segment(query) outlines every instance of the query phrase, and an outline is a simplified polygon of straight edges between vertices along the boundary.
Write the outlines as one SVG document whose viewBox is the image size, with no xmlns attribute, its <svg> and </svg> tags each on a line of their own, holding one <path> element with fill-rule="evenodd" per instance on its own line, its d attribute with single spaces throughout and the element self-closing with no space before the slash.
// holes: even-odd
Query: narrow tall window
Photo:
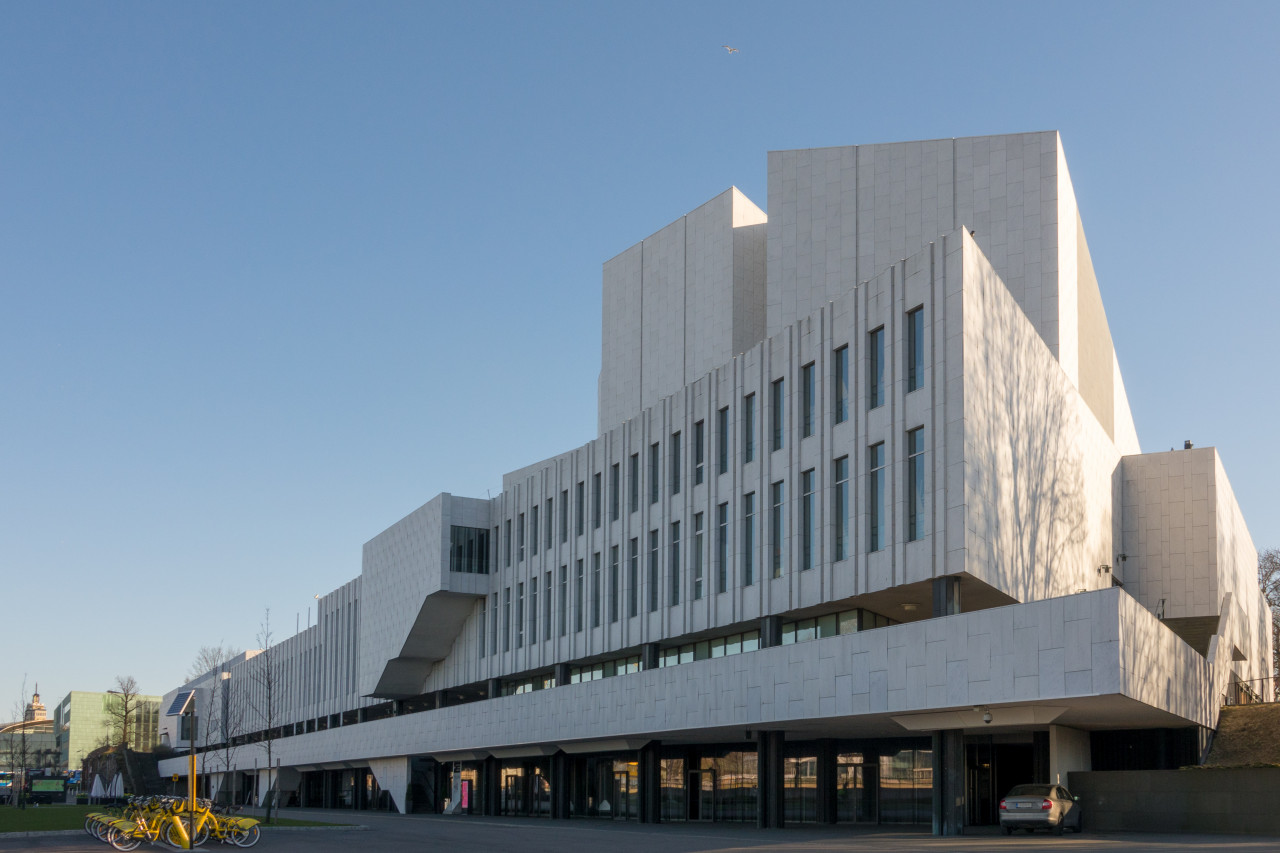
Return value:
<svg viewBox="0 0 1280 853">
<path fill-rule="evenodd" d="M 924 437 L 924 428 L 920 427 L 907 432 L 907 537 L 909 541 L 915 541 L 923 538 L 924 534 L 926 485 L 925 480 Z"/>
<path fill-rule="evenodd" d="M 703 484 L 705 477 L 704 466 L 705 454 L 705 422 L 700 420 L 694 423 L 694 486 Z"/>
<path fill-rule="evenodd" d="M 560 534 L 561 542 L 565 544 L 568 540 L 569 522 L 569 491 L 566 489 L 561 491 Z"/>
<path fill-rule="evenodd" d="M 499 639 L 499 595 L 495 592 L 491 596 L 490 641 L 489 646 L 490 654 L 496 654 L 499 649 L 498 643 Z"/>
<path fill-rule="evenodd" d="M 618 521 L 620 517 L 620 464 L 616 463 L 611 466 L 610 491 L 610 521 Z"/>
<path fill-rule="evenodd" d="M 785 422 L 785 379 L 776 379 L 771 386 L 771 435 L 770 448 L 774 451 L 782 449 L 784 444 Z"/>
<path fill-rule="evenodd" d="M 728 406 L 720 409 L 717 413 L 718 473 L 723 474 L 728 472 L 729 458 L 730 421 Z"/>
<path fill-rule="evenodd" d="M 576 484 L 575 507 L 575 534 L 579 536 L 583 535 L 585 531 L 585 484 L 582 480 Z"/>
<path fill-rule="evenodd" d="M 751 586 L 754 582 L 754 545 L 755 493 L 747 493 L 742 499 L 742 563 L 742 580 L 743 586 Z"/>
<path fill-rule="evenodd" d="M 529 535 L 530 551 L 531 555 L 536 555 L 538 551 L 539 539 L 539 505 L 535 503 L 531 506 L 530 513 L 530 522 Z"/>
<path fill-rule="evenodd" d="M 484 658 L 486 651 L 486 617 L 487 615 L 486 604 L 482 599 L 478 621 L 478 635 L 477 637 L 479 649 L 479 656 Z"/>
<path fill-rule="evenodd" d="M 884 328 L 882 327 L 870 332 L 868 338 L 868 368 L 867 401 L 868 408 L 875 408 L 884 404 Z"/>
<path fill-rule="evenodd" d="M 601 554 L 597 552 L 592 555 L 592 572 L 591 583 L 592 587 L 591 604 L 591 624 L 592 628 L 598 628 L 601 623 L 602 599 L 602 589 Z"/>
<path fill-rule="evenodd" d="M 648 584 L 649 588 L 648 605 L 649 612 L 655 612 L 659 606 L 659 530 L 651 530 L 649 537 L 649 555 Z"/>
<path fill-rule="evenodd" d="M 650 446 L 650 462 L 649 466 L 650 488 L 650 504 L 658 503 L 660 496 L 660 446 L 657 442 Z"/>
<path fill-rule="evenodd" d="M 669 605 L 674 606 L 680 604 L 681 590 L 681 582 L 680 521 L 671 522 L 671 540 L 669 568 Z"/>
<path fill-rule="evenodd" d="M 504 539 L 505 545 L 504 565 L 509 568 L 512 563 L 512 521 L 508 519 L 504 521 L 505 533 Z"/>
<path fill-rule="evenodd" d="M 730 553 L 729 542 L 729 505 L 727 501 L 718 505 L 717 510 L 717 593 L 726 593 Z"/>
<path fill-rule="evenodd" d="M 908 393 L 923 387 L 924 361 L 924 321 L 923 306 L 920 306 L 907 313 L 906 334 L 906 376 Z"/>
<path fill-rule="evenodd" d="M 845 422 L 848 418 L 849 384 L 849 354 L 847 345 L 839 348 L 834 352 L 833 367 L 832 402 L 835 424 Z"/>
<path fill-rule="evenodd" d="M 559 570 L 559 584 L 558 607 L 559 612 L 558 625 L 558 632 L 561 637 L 566 636 L 568 621 L 567 617 L 568 611 L 568 571 L 567 566 L 562 565 Z"/>
<path fill-rule="evenodd" d="M 629 618 L 638 616 L 639 584 L 638 565 L 639 557 L 639 551 L 638 538 L 631 538 L 629 542 L 628 559 L 628 605 L 627 609 Z"/>
<path fill-rule="evenodd" d="M 593 529 L 599 529 L 602 521 L 602 473 L 595 473 L 593 476 L 592 489 L 592 525 Z"/>
<path fill-rule="evenodd" d="M 671 483 L 671 491 L 673 495 L 679 493 L 681 488 L 681 470 L 682 458 L 681 433 L 677 431 L 671 435 L 670 451 L 671 457 L 670 475 Z"/>
<path fill-rule="evenodd" d="M 867 512 L 868 516 L 868 532 L 867 551 L 872 552 L 880 550 L 884 547 L 885 519 L 883 504 L 885 493 L 885 450 L 883 441 L 868 447 Z"/>
<path fill-rule="evenodd" d="M 833 504 L 834 523 L 833 528 L 833 561 L 840 561 L 849 557 L 849 458 L 845 456 L 835 460 L 833 464 L 834 495 Z"/>
<path fill-rule="evenodd" d="M 816 406 L 816 365 L 812 362 L 802 367 L 801 378 L 801 415 L 802 437 L 808 437 L 814 434 Z"/>
<path fill-rule="evenodd" d="M 585 589 L 584 559 L 577 559 L 576 564 L 574 595 L 574 632 L 581 632 L 584 627 Z"/>
<path fill-rule="evenodd" d="M 514 614 L 515 644 L 515 648 L 519 649 L 523 646 L 524 636 L 524 622 L 523 618 L 524 598 L 524 583 L 522 582 L 517 584 L 517 589 Z"/>
<path fill-rule="evenodd" d="M 816 516 L 815 509 L 815 498 L 816 478 L 814 469 L 810 469 L 801 473 L 801 527 L 800 570 L 804 571 L 812 568 L 814 564 L 813 546 Z"/>
<path fill-rule="evenodd" d="M 743 440 L 743 463 L 746 464 L 754 461 L 755 432 L 755 394 L 749 394 L 744 397 L 743 406 L 742 436 Z"/>
<path fill-rule="evenodd" d="M 609 623 L 616 623 L 619 618 L 619 546 L 613 545 L 610 550 L 609 587 Z"/>
<path fill-rule="evenodd" d="M 640 456 L 638 452 L 630 456 L 629 481 L 629 512 L 633 513 L 639 510 L 640 482 Z"/>
<path fill-rule="evenodd" d="M 531 645 L 538 643 L 538 624 L 539 612 L 538 605 L 539 587 L 537 574 L 535 572 L 529 585 L 528 630 L 529 641 Z"/>
<path fill-rule="evenodd" d="M 780 481 L 771 484 L 771 510 L 770 514 L 771 538 L 771 577 L 776 578 L 781 578 L 785 562 L 785 489 L 784 482 Z"/>
<path fill-rule="evenodd" d="M 512 603 L 510 586 L 503 589 L 503 608 L 502 625 L 503 643 L 502 647 L 504 652 L 510 651 L 511 633 L 511 609 Z"/>
<path fill-rule="evenodd" d="M 552 595 L 553 583 L 551 571 L 547 571 L 544 576 L 543 603 L 544 640 L 550 641 L 552 638 Z"/>
<path fill-rule="evenodd" d="M 704 534 L 704 514 L 700 512 L 694 515 L 694 538 L 691 557 L 693 581 L 693 596 L 694 600 L 703 598 L 704 566 L 703 544 Z"/>
<path fill-rule="evenodd" d="M 524 513 L 518 514 L 516 531 L 517 541 L 517 562 L 523 561 L 525 557 L 525 540 L 526 536 L 525 517 Z"/>
<path fill-rule="evenodd" d="M 545 516 L 545 548 L 549 551 L 553 546 L 553 500 L 548 498 L 545 503 L 544 518 Z"/>
</svg>

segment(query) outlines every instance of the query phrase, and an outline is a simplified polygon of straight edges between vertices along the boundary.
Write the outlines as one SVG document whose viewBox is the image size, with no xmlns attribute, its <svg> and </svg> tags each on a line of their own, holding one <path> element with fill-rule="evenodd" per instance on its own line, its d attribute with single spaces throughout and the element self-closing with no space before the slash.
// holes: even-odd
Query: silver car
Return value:
<svg viewBox="0 0 1280 853">
<path fill-rule="evenodd" d="M 1074 797 L 1063 786 L 1043 784 L 1016 785 L 999 803 L 1000 825 L 1005 835 L 1009 835 L 1016 829 L 1024 829 L 1029 832 L 1039 829 L 1049 829 L 1061 835 L 1067 827 L 1078 833 L 1082 831 L 1082 811 L 1078 804 L 1078 798 Z"/>
</svg>

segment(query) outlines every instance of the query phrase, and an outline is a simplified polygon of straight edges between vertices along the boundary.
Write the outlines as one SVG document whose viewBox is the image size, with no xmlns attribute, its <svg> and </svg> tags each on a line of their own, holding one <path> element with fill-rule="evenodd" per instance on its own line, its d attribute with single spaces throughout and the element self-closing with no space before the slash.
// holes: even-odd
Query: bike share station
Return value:
<svg viewBox="0 0 1280 853">
<path fill-rule="evenodd" d="M 193 818 L 196 814 L 196 758 L 195 743 L 196 737 L 195 690 L 178 692 L 165 715 L 169 717 L 180 716 L 180 724 L 178 741 L 182 742 L 184 733 L 189 746 L 188 763 L 188 812 Z M 192 840 L 188 837 L 186 849 L 195 849 Z"/>
</svg>

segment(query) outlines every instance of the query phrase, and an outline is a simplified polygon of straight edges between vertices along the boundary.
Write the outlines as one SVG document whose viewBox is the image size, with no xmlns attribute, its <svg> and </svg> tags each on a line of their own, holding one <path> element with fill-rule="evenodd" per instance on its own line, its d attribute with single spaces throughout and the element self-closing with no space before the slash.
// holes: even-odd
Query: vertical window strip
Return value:
<svg viewBox="0 0 1280 853">
<path fill-rule="evenodd" d="M 574 632 L 581 632 L 584 627 L 585 587 L 584 562 L 580 557 L 576 562 L 574 597 Z"/>
<path fill-rule="evenodd" d="M 670 449 L 671 463 L 670 467 L 671 493 L 674 495 L 679 493 L 681 488 L 681 433 L 677 431 L 670 436 Z"/>
<path fill-rule="evenodd" d="M 924 343 L 924 323 L 923 306 L 919 306 L 907 313 L 906 336 L 906 367 L 907 393 L 923 387 L 924 355 L 923 349 Z"/>
<path fill-rule="evenodd" d="M 649 588 L 648 605 L 649 612 L 655 612 L 659 606 L 659 530 L 651 530 L 649 537 L 649 552 L 648 584 Z"/>
<path fill-rule="evenodd" d="M 502 632 L 503 636 L 502 649 L 505 652 L 510 650 L 511 631 L 511 587 L 506 587 L 503 591 L 503 599 Z"/>
<path fill-rule="evenodd" d="M 523 619 L 524 599 L 524 583 L 520 581 L 517 585 L 514 614 L 515 648 L 518 649 L 523 646 L 524 634 L 524 623 Z"/>
<path fill-rule="evenodd" d="M 538 554 L 539 536 L 539 505 L 535 502 L 530 509 L 530 523 L 529 532 L 530 552 L 532 556 Z"/>
<path fill-rule="evenodd" d="M 602 522 L 602 474 L 598 472 L 593 474 L 592 487 L 592 525 L 593 529 L 599 529 Z"/>
<path fill-rule="evenodd" d="M 701 420 L 694 423 L 694 485 L 701 485 L 704 481 L 705 443 L 705 422 Z"/>
<path fill-rule="evenodd" d="M 670 555 L 668 568 L 669 574 L 669 606 L 677 606 L 680 602 L 681 579 L 680 574 L 680 521 L 673 521 L 670 526 L 671 532 Z"/>
<path fill-rule="evenodd" d="M 883 506 L 885 494 L 885 450 L 883 441 L 869 446 L 868 452 L 867 508 L 868 528 L 867 551 L 872 552 L 879 551 L 884 547 L 885 521 Z"/>
<path fill-rule="evenodd" d="M 609 623 L 616 623 L 619 618 L 619 545 L 612 545 L 610 550 L 609 589 Z"/>
<path fill-rule="evenodd" d="M 610 487 L 610 521 L 618 521 L 620 517 L 620 464 L 614 463 L 611 468 Z"/>
<path fill-rule="evenodd" d="M 575 535 L 582 536 L 585 531 L 585 484 L 582 480 L 576 484 L 575 507 Z"/>
<path fill-rule="evenodd" d="M 800 571 L 810 570 L 814 564 L 814 556 L 813 551 L 815 523 L 815 484 L 816 478 L 814 469 L 809 469 L 801 473 L 801 532 Z"/>
<path fill-rule="evenodd" d="M 726 593 L 730 553 L 729 540 L 729 505 L 727 501 L 718 505 L 717 510 L 717 593 Z"/>
<path fill-rule="evenodd" d="M 704 527 L 704 514 L 700 512 L 694 515 L 694 539 L 692 550 L 693 598 L 697 600 L 703 598 L 703 584 L 704 564 L 703 549 Z"/>
<path fill-rule="evenodd" d="M 812 362 L 802 367 L 801 380 L 801 403 L 802 437 L 808 437 L 814 434 L 816 399 L 816 364 Z"/>
<path fill-rule="evenodd" d="M 755 432 L 755 394 L 747 394 L 743 400 L 743 417 L 742 426 L 743 448 L 743 464 L 754 462 Z"/>
<path fill-rule="evenodd" d="M 569 519 L 569 491 L 566 489 L 561 491 L 560 535 L 562 543 L 568 543 Z"/>
<path fill-rule="evenodd" d="M 532 578 L 529 585 L 528 630 L 529 643 L 532 645 L 538 643 L 538 625 L 539 611 L 538 606 L 539 586 L 536 572 Z"/>
<path fill-rule="evenodd" d="M 835 350 L 833 361 L 832 401 L 834 421 L 837 424 L 845 422 L 848 418 L 849 386 L 849 355 L 848 346 L 846 345 Z"/>
<path fill-rule="evenodd" d="M 748 493 L 742 497 L 742 553 L 741 557 L 742 573 L 742 586 L 751 586 L 754 582 L 754 544 L 755 500 L 755 493 Z"/>
<path fill-rule="evenodd" d="M 834 523 L 833 528 L 833 561 L 845 560 L 850 554 L 849 531 L 849 458 L 845 456 L 835 460 L 833 464 L 834 469 L 833 476 L 834 483 L 833 506 Z"/>
<path fill-rule="evenodd" d="M 784 445 L 785 423 L 785 379 L 780 378 L 774 381 L 771 386 L 771 450 L 776 451 L 782 449 Z"/>
<path fill-rule="evenodd" d="M 630 456 L 629 485 L 629 512 L 633 513 L 639 510 L 640 480 L 640 457 L 638 452 Z"/>
<path fill-rule="evenodd" d="M 592 587 L 591 598 L 591 627 L 596 628 L 600 627 L 602 608 L 602 592 L 601 583 L 602 579 L 601 566 L 601 555 L 599 551 L 592 554 L 592 572 L 591 583 Z"/>
<path fill-rule="evenodd" d="M 559 594 L 558 606 L 559 610 L 558 627 L 559 636 L 563 637 L 567 635 L 568 619 L 568 569 L 567 565 L 562 565 L 559 570 Z"/>
<path fill-rule="evenodd" d="M 771 484 L 771 511 L 770 515 L 771 529 L 771 577 L 778 578 L 782 576 L 785 560 L 785 489 L 784 482 L 780 481 Z"/>
<path fill-rule="evenodd" d="M 657 442 L 650 446 L 650 462 L 649 466 L 650 490 L 650 503 L 654 504 L 658 503 L 660 496 L 660 446 Z"/>
<path fill-rule="evenodd" d="M 629 543 L 628 562 L 628 582 L 627 586 L 628 598 L 627 617 L 634 617 L 638 615 L 639 588 L 639 576 L 638 571 L 639 551 L 638 538 L 631 538 Z"/>
<path fill-rule="evenodd" d="M 549 642 L 552 638 L 552 616 L 553 612 L 552 603 L 552 597 L 553 585 L 552 572 L 548 570 L 544 576 L 543 601 L 543 608 L 544 640 Z"/>
<path fill-rule="evenodd" d="M 916 541 L 923 538 L 924 532 L 926 486 L 925 481 L 924 438 L 924 428 L 920 427 L 907 432 L 907 537 L 909 541 Z"/>
<path fill-rule="evenodd" d="M 870 410 L 884 404 L 884 328 L 881 327 L 870 332 L 868 338 L 868 362 L 867 406 Z"/>
<path fill-rule="evenodd" d="M 718 474 L 727 474 L 729 461 L 730 419 L 728 406 L 720 409 L 717 414 Z"/>
</svg>

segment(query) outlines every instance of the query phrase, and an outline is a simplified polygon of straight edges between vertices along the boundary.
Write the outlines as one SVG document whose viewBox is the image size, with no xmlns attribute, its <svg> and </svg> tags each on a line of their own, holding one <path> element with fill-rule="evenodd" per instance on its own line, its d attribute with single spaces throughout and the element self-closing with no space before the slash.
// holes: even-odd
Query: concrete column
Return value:
<svg viewBox="0 0 1280 853">
<path fill-rule="evenodd" d="M 933 775 L 933 834 L 941 836 L 963 835 L 965 811 L 965 755 L 963 730 L 934 731 L 932 747 Z"/>
<path fill-rule="evenodd" d="M 568 820 L 570 816 L 570 762 L 568 756 L 562 751 L 558 751 L 550 757 L 550 776 L 551 818 Z"/>
<path fill-rule="evenodd" d="M 658 741 L 652 741 L 639 750 L 638 777 L 640 808 L 640 821 L 646 823 L 659 823 L 661 819 L 661 785 L 660 762 L 658 751 L 660 745 Z"/>
<path fill-rule="evenodd" d="M 1091 771 L 1091 744 L 1089 732 L 1063 726 L 1049 725 L 1049 783 L 1068 786 L 1068 774 L 1073 771 Z"/>
<path fill-rule="evenodd" d="M 491 756 L 483 760 L 481 779 L 481 785 L 483 792 L 482 813 L 487 816 L 496 816 L 499 812 L 499 808 L 501 789 L 501 769 L 499 760 Z"/>
<path fill-rule="evenodd" d="M 757 735 L 758 769 L 758 828 L 783 828 L 785 823 L 783 750 L 784 736 L 783 731 L 759 731 Z"/>
</svg>

